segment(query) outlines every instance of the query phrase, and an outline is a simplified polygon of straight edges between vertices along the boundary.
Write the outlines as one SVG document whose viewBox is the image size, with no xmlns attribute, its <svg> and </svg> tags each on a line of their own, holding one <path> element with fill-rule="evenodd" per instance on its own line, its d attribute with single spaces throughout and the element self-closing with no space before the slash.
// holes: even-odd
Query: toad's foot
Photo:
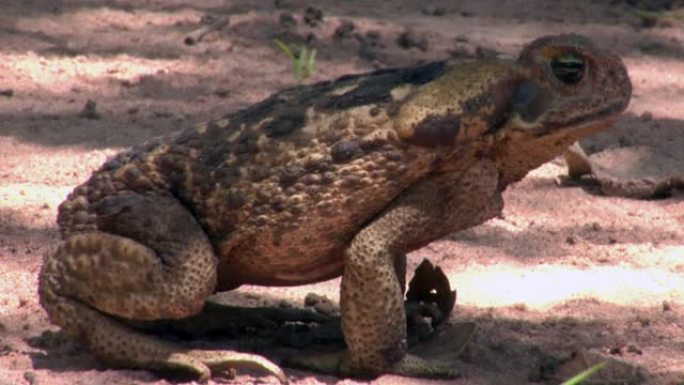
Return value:
<svg viewBox="0 0 684 385">
<path fill-rule="evenodd" d="M 453 322 L 446 325 L 444 331 L 440 334 L 442 338 L 434 338 L 417 346 L 408 352 L 417 354 L 409 354 L 400 361 L 391 366 L 386 372 L 411 377 L 434 378 L 455 378 L 460 374 L 448 362 L 432 361 L 425 357 L 444 356 L 454 357 L 461 353 L 472 338 L 476 329 L 475 322 Z M 347 351 L 334 353 L 310 354 L 294 356 L 283 361 L 284 366 L 340 376 L 368 376 L 369 372 L 355 371 L 351 365 Z M 444 344 L 447 339 L 449 344 Z"/>
<path fill-rule="evenodd" d="M 405 355 L 402 359 L 384 370 L 380 373 L 373 373 L 356 368 L 351 361 L 348 352 L 327 353 L 321 354 L 296 356 L 288 358 L 283 361 L 283 365 L 298 369 L 309 370 L 325 374 L 346 377 L 371 377 L 381 374 L 394 374 L 411 377 L 427 378 L 438 379 L 436 378 L 449 379 L 458 377 L 460 374 L 450 363 L 428 360 L 409 354 Z"/>
</svg>

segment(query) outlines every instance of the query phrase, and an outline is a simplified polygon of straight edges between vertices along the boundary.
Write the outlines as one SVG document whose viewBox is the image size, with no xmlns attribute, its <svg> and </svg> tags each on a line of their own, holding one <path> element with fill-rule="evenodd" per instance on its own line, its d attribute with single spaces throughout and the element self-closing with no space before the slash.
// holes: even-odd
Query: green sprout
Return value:
<svg viewBox="0 0 684 385">
<path fill-rule="evenodd" d="M 604 362 L 595 365 L 583 371 L 566 381 L 560 385 L 578 385 L 582 383 L 591 376 L 598 371 L 605 367 L 606 363 Z"/>
<path fill-rule="evenodd" d="M 314 70 L 316 51 L 316 49 L 311 49 L 303 45 L 298 48 L 294 53 L 292 48 L 282 41 L 277 39 L 273 39 L 275 44 L 290 60 L 292 64 L 292 69 L 294 77 L 299 81 L 309 78 L 313 74 Z"/>
<path fill-rule="evenodd" d="M 684 8 L 680 8 L 673 10 L 666 11 L 664 10 L 660 11 L 656 11 L 638 10 L 634 12 L 635 15 L 641 18 L 664 19 L 674 21 L 684 20 Z"/>
</svg>

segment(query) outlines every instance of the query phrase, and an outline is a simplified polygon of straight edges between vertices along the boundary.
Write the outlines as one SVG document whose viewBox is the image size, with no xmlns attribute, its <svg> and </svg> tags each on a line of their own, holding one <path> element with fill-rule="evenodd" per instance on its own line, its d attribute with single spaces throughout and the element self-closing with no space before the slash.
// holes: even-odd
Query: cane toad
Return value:
<svg viewBox="0 0 684 385">
<path fill-rule="evenodd" d="M 429 377 L 454 375 L 452 365 L 423 360 L 407 353 L 403 297 L 405 254 L 445 235 L 483 223 L 501 212 L 503 189 L 524 177 L 527 172 L 560 154 L 577 139 L 607 128 L 629 104 L 631 83 L 620 58 L 575 35 L 543 37 L 526 46 L 516 60 L 441 61 L 415 67 L 382 70 L 284 90 L 248 108 L 129 150 L 106 162 L 89 180 L 74 189 L 59 209 L 58 222 L 63 238 L 55 252 L 45 257 L 39 280 L 39 296 L 52 321 L 110 365 L 155 369 L 187 370 L 200 378 L 238 366 L 262 367 L 286 381 L 283 371 L 263 357 L 230 351 L 187 350 L 132 328 L 122 320 L 181 319 L 200 312 L 209 294 L 246 285 L 300 285 L 341 276 L 341 318 L 348 351 L 309 362 L 313 368 L 343 375 L 374 375 L 390 373 Z"/>
</svg>

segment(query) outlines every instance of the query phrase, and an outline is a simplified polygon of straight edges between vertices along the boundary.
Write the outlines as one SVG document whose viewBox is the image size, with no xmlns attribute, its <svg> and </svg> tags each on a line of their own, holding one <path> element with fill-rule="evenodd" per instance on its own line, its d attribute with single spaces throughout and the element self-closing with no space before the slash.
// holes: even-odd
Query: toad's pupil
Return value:
<svg viewBox="0 0 684 385">
<path fill-rule="evenodd" d="M 585 72 L 586 63 L 581 57 L 574 55 L 562 55 L 552 59 L 550 65 L 555 76 L 564 83 L 572 85 L 576 84 L 582 80 Z"/>
</svg>

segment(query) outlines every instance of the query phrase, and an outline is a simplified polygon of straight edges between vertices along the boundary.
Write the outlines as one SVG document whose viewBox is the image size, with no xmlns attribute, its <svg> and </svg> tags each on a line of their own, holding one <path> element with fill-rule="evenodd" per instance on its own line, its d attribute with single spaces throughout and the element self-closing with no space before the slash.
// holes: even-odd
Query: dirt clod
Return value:
<svg viewBox="0 0 684 385">
<path fill-rule="evenodd" d="M 82 110 L 79 114 L 79 117 L 86 119 L 98 120 L 102 117 L 100 113 L 97 108 L 97 104 L 93 99 L 88 99 L 85 104 Z"/>
<path fill-rule="evenodd" d="M 324 16 L 323 11 L 319 8 L 309 5 L 305 10 L 303 20 L 305 24 L 312 28 L 317 26 L 323 22 L 323 18 Z"/>
<path fill-rule="evenodd" d="M 420 33 L 412 29 L 407 29 L 398 36 L 396 42 L 399 46 L 405 49 L 416 48 L 425 53 L 428 50 L 429 42 L 427 37 L 422 33 Z"/>
</svg>

